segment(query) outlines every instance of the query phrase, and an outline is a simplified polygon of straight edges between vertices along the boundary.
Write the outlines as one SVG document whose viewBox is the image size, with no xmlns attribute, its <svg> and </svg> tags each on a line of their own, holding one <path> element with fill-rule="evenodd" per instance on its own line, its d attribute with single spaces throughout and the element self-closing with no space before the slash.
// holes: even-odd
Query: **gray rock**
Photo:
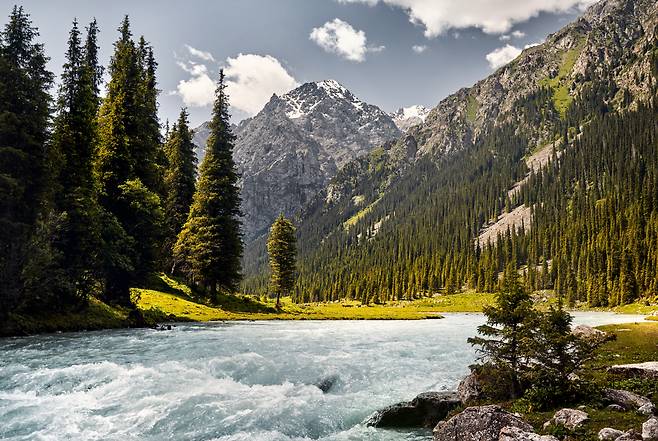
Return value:
<svg viewBox="0 0 658 441">
<path fill-rule="evenodd" d="M 437 424 L 433 431 L 433 436 L 435 441 L 486 441 L 497 440 L 502 429 L 507 427 L 520 429 L 525 432 L 532 432 L 533 428 L 528 423 L 506 411 L 496 405 L 490 405 L 486 406 L 480 406 L 470 407 L 446 421 L 443 421 Z"/>
<path fill-rule="evenodd" d="M 654 417 L 642 424 L 642 441 L 658 441 L 658 418 Z"/>
<path fill-rule="evenodd" d="M 319 388 L 322 392 L 326 393 L 330 391 L 334 386 L 337 382 L 339 378 L 338 375 L 331 375 L 329 376 L 324 378 L 319 381 L 320 382 L 315 383 L 315 386 Z"/>
<path fill-rule="evenodd" d="M 625 432 L 619 437 L 614 441 L 637 441 L 642 440 L 642 438 L 640 434 L 635 431 L 635 430 L 632 429 Z"/>
<path fill-rule="evenodd" d="M 605 332 L 586 325 L 577 325 L 572 330 L 572 334 L 582 339 L 590 341 L 595 340 L 603 340 L 608 338 L 608 333 Z"/>
<path fill-rule="evenodd" d="M 458 387 L 457 392 L 462 403 L 466 405 L 467 404 L 472 403 L 480 398 L 482 393 L 480 383 L 477 376 L 476 372 L 472 372 L 467 376 L 459 383 Z"/>
<path fill-rule="evenodd" d="M 523 430 L 516 427 L 504 427 L 500 432 L 499 436 L 498 441 L 559 441 L 556 437 L 549 435 L 540 435 L 533 432 L 528 432 Z"/>
<path fill-rule="evenodd" d="M 573 430 L 582 426 L 590 419 L 587 413 L 581 410 L 565 408 L 556 412 L 551 420 L 547 421 L 544 426 L 546 428 L 553 426 L 562 426 L 569 430 Z"/>
<path fill-rule="evenodd" d="M 611 373 L 623 376 L 627 378 L 631 378 L 658 379 L 658 361 L 652 361 L 654 362 L 649 362 L 633 364 L 617 365 L 611 367 L 607 370 Z"/>
<path fill-rule="evenodd" d="M 654 404 L 652 403 L 648 403 L 639 407 L 637 410 L 638 413 L 644 415 L 650 415 L 654 414 L 656 409 Z"/>
<path fill-rule="evenodd" d="M 613 389 L 604 389 L 603 396 L 604 401 L 611 403 L 611 404 L 620 406 L 627 410 L 638 410 L 642 408 L 644 412 L 649 411 L 649 414 L 654 412 L 655 408 L 651 401 L 647 398 L 629 391 Z"/>
<path fill-rule="evenodd" d="M 624 434 L 625 433 L 620 430 L 619 430 L 612 428 L 604 428 L 599 431 L 598 435 L 598 439 L 602 441 L 615 441 L 616 439 Z"/>
<path fill-rule="evenodd" d="M 616 404 L 611 404 L 606 407 L 609 410 L 613 411 L 622 412 L 626 411 L 626 407 L 625 409 L 623 406 Z"/>
<path fill-rule="evenodd" d="M 280 97 L 274 95 L 261 111 L 253 117 L 244 120 L 237 126 L 231 127 L 236 136 L 234 158 L 241 177 L 239 184 L 242 198 L 243 230 L 246 244 L 267 231 L 274 220 L 281 212 L 290 217 L 299 212 L 317 193 L 326 188 L 329 182 L 345 164 L 368 153 L 374 148 L 388 141 L 394 140 L 402 135 L 391 116 L 377 107 L 359 100 L 348 90 L 334 80 L 305 83 Z M 210 132 L 207 122 L 193 131 L 200 164 L 205 152 L 205 146 Z"/>
<path fill-rule="evenodd" d="M 432 428 L 440 421 L 446 417 L 451 411 L 458 407 L 461 403 L 456 393 L 452 392 L 426 392 L 419 395 L 409 402 L 404 402 L 393 405 L 374 413 L 366 421 L 366 425 L 370 426 L 386 428 L 422 427 Z"/>
</svg>

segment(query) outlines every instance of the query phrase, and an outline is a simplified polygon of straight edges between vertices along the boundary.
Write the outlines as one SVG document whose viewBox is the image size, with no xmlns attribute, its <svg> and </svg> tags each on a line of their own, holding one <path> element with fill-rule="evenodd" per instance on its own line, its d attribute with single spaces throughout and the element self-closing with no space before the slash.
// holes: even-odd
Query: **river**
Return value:
<svg viewBox="0 0 658 441">
<path fill-rule="evenodd" d="M 466 340 L 484 320 L 481 314 L 447 314 L 445 319 L 421 321 L 296 321 L 181 324 L 169 331 L 139 330 L 116 330 L 0 339 L 0 440 L 182 440 L 260 441 L 319 440 L 328 441 L 403 440 L 431 440 L 429 431 L 386 431 L 365 427 L 361 422 L 375 410 L 430 390 L 453 390 L 477 356 Z M 590 325 L 639 321 L 643 317 L 608 313 L 575 313 L 575 322 Z M 313 384 L 332 376 L 338 380 L 326 394 Z"/>
</svg>

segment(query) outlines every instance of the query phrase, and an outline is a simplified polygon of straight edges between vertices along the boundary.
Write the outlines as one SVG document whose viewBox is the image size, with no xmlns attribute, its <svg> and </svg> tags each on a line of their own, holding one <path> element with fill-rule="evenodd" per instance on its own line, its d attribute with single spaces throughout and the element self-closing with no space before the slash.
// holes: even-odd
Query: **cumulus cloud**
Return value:
<svg viewBox="0 0 658 441">
<path fill-rule="evenodd" d="M 420 54 L 424 52 L 428 49 L 428 46 L 426 45 L 414 45 L 413 44 L 412 49 L 415 53 Z"/>
<path fill-rule="evenodd" d="M 508 41 L 512 39 L 513 38 L 518 39 L 526 37 L 526 33 L 518 30 L 516 30 L 509 34 L 506 34 L 502 35 L 498 38 L 502 41 Z"/>
<path fill-rule="evenodd" d="M 326 22 L 324 25 L 312 29 L 309 38 L 327 52 L 336 54 L 350 61 L 361 62 L 365 60 L 366 52 L 380 52 L 385 49 L 385 46 L 368 47 L 366 35 L 364 31 L 356 29 L 346 22 L 336 17 L 334 20 Z"/>
<path fill-rule="evenodd" d="M 227 58 L 224 64 L 224 70 L 227 81 L 227 89 L 232 107 L 248 114 L 253 115 L 260 111 L 274 93 L 281 95 L 296 87 L 298 83 L 287 71 L 276 58 L 269 55 L 240 54 L 233 58 Z M 216 75 L 211 73 L 207 65 L 193 61 L 180 61 L 176 63 L 183 71 L 189 74 L 189 78 L 179 81 L 176 90 L 170 93 L 180 96 L 186 106 L 191 107 L 203 107 L 213 104 L 216 85 Z M 208 57 L 196 57 L 210 61 L 214 60 L 211 54 L 205 53 Z M 215 65 L 218 72 L 220 67 Z"/>
<path fill-rule="evenodd" d="M 276 58 L 269 55 L 241 54 L 234 58 L 228 58 L 224 69 L 227 79 L 227 88 L 232 106 L 251 115 L 257 114 L 274 94 L 281 95 L 298 86 L 298 82 L 292 77 Z"/>
<path fill-rule="evenodd" d="M 492 69 L 497 69 L 507 64 L 513 60 L 521 54 L 522 50 L 514 46 L 508 44 L 503 47 L 498 48 L 486 55 L 486 59 Z"/>
<path fill-rule="evenodd" d="M 176 91 L 172 93 L 180 96 L 187 107 L 202 107 L 212 104 L 214 99 L 215 83 L 210 77 L 207 66 L 202 64 L 197 64 L 191 61 L 185 62 L 178 61 L 177 65 L 190 75 L 190 78 L 179 81 Z"/>
<path fill-rule="evenodd" d="M 425 36 L 429 38 L 437 36 L 449 29 L 457 29 L 473 27 L 478 28 L 489 34 L 503 34 L 509 31 L 515 23 L 523 22 L 543 12 L 556 13 L 566 12 L 575 9 L 583 10 L 598 0 L 466 0 L 462 1 L 448 0 L 336 0 L 341 3 L 362 3 L 373 6 L 380 2 L 401 8 L 406 12 L 412 23 L 420 25 L 424 27 Z"/>
<path fill-rule="evenodd" d="M 186 44 L 185 47 L 191 56 L 195 57 L 201 59 L 201 60 L 214 62 L 215 60 L 211 53 L 197 49 L 191 46 Z"/>
</svg>

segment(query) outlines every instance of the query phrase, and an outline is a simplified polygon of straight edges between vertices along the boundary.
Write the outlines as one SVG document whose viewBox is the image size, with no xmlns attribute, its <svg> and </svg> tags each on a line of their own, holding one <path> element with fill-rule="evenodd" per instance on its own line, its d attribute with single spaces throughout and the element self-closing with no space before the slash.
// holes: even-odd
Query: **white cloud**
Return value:
<svg viewBox="0 0 658 441">
<path fill-rule="evenodd" d="M 227 81 L 227 90 L 232 108 L 253 115 L 260 111 L 274 93 L 281 95 L 296 87 L 298 83 L 287 71 L 276 58 L 266 55 L 244 54 L 240 53 L 234 58 L 227 58 L 224 68 Z M 183 70 L 189 74 L 190 78 L 179 81 L 176 90 L 169 93 L 181 97 L 185 105 L 191 107 L 204 107 L 212 104 L 215 98 L 216 78 L 212 78 L 207 65 L 190 61 L 183 62 L 179 60 L 175 63 Z"/>
<path fill-rule="evenodd" d="M 224 71 L 227 78 L 227 89 L 232 107 L 252 115 L 260 111 L 274 93 L 281 95 L 298 86 L 298 82 L 292 77 L 276 58 L 269 55 L 240 54 L 236 57 L 227 59 Z"/>
<path fill-rule="evenodd" d="M 386 47 L 382 46 L 371 48 L 367 48 L 367 39 L 364 31 L 355 29 L 348 23 L 336 17 L 333 21 L 329 21 L 319 27 L 313 29 L 308 37 L 327 52 L 336 54 L 350 61 L 361 62 L 365 60 L 366 52 L 381 52 Z"/>
<path fill-rule="evenodd" d="M 424 52 L 428 49 L 428 46 L 426 45 L 414 45 L 413 44 L 412 49 L 415 53 L 420 54 Z"/>
<path fill-rule="evenodd" d="M 519 31 L 520 30 L 516 30 L 509 34 L 506 34 L 502 35 L 498 38 L 502 41 L 508 41 L 512 39 L 513 38 L 518 39 L 523 38 L 526 36 L 525 32 Z"/>
<path fill-rule="evenodd" d="M 191 55 L 197 58 L 201 59 L 205 61 L 210 61 L 214 62 L 215 60 L 211 53 L 197 49 L 189 45 L 185 44 L 185 47 L 190 54 Z"/>
<path fill-rule="evenodd" d="M 448 0 L 336 0 L 341 3 L 362 3 L 373 6 L 380 2 L 399 7 L 405 11 L 409 17 L 411 22 L 425 27 L 425 36 L 429 38 L 437 36 L 449 29 L 460 29 L 472 27 L 478 28 L 489 34 L 502 34 L 508 32 L 514 24 L 526 21 L 542 12 L 557 13 L 566 12 L 576 8 L 582 10 L 598 0 L 466 0 L 462 1 Z"/>
<path fill-rule="evenodd" d="M 202 64 L 198 64 L 191 62 L 185 62 L 177 61 L 177 65 L 190 75 L 189 79 L 178 81 L 177 90 L 172 93 L 180 96 L 186 106 L 193 107 L 202 107 L 212 104 L 214 99 L 215 83 L 210 77 L 207 66 Z"/>
<path fill-rule="evenodd" d="M 507 44 L 506 46 L 496 49 L 490 53 L 486 55 L 486 59 L 492 69 L 497 69 L 507 64 L 513 60 L 521 54 L 522 50 L 514 46 Z"/>
</svg>

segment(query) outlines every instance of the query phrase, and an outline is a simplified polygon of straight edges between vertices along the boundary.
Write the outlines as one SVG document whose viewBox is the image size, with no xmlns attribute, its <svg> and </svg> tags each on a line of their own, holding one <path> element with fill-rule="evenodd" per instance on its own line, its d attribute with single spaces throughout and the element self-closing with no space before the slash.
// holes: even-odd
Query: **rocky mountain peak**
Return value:
<svg viewBox="0 0 658 441">
<path fill-rule="evenodd" d="M 414 105 L 407 107 L 402 107 L 395 112 L 390 114 L 398 128 L 402 131 L 405 132 L 412 127 L 424 122 L 430 111 L 431 110 L 421 105 Z"/>
</svg>

